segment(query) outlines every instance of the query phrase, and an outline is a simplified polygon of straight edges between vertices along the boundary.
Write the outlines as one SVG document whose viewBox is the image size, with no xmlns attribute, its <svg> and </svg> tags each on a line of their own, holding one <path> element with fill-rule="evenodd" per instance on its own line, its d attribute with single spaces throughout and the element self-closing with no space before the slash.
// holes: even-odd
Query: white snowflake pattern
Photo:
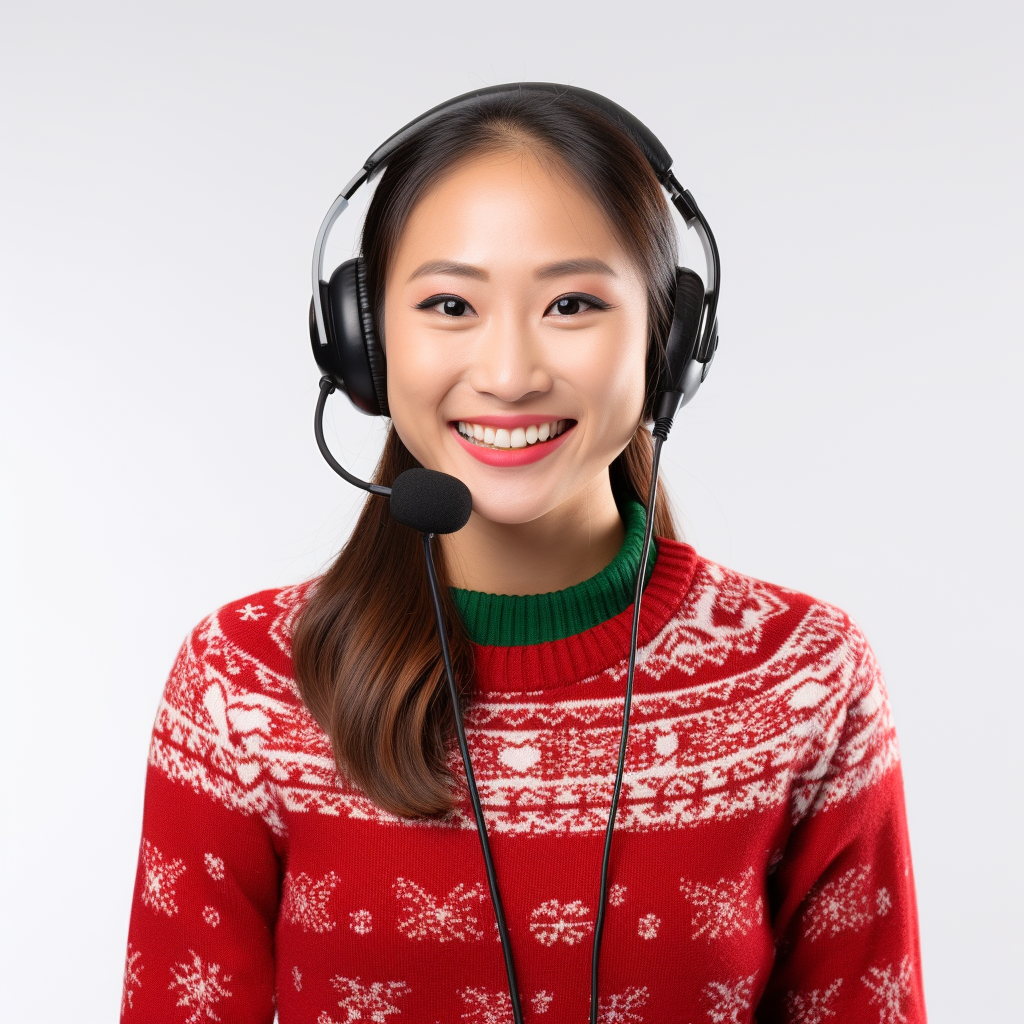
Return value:
<svg viewBox="0 0 1024 1024">
<path fill-rule="evenodd" d="M 264 609 L 263 604 L 255 605 L 247 602 L 244 607 L 239 609 L 240 621 L 246 621 L 257 620 L 269 614 Z"/>
<path fill-rule="evenodd" d="M 505 991 L 490 991 L 475 987 L 468 987 L 458 992 L 463 1001 L 464 1010 L 460 1017 L 467 1024 L 506 1024 L 512 1018 L 512 1006 L 509 994 Z"/>
<path fill-rule="evenodd" d="M 839 992 L 843 979 L 839 978 L 823 989 L 815 989 L 804 992 L 789 992 L 785 1000 L 788 1014 L 788 1024 L 824 1024 L 827 1018 L 835 1018 L 837 1015 L 831 1004 Z"/>
<path fill-rule="evenodd" d="M 464 1010 L 460 1018 L 467 1024 L 508 1024 L 512 1017 L 512 1004 L 508 992 L 503 990 L 491 991 L 476 987 L 468 987 L 457 992 L 463 1000 Z M 531 1007 L 535 1015 L 543 1015 L 548 1011 L 553 1001 L 553 995 L 545 990 L 538 990 L 530 999 Z"/>
<path fill-rule="evenodd" d="M 177 880 L 187 869 L 183 860 L 167 858 L 154 844 L 144 838 L 142 845 L 144 879 L 141 897 L 143 902 L 155 912 L 173 916 L 179 909 L 175 900 L 175 892 Z"/>
<path fill-rule="evenodd" d="M 749 867 L 736 879 L 721 878 L 714 884 L 688 880 L 684 878 L 680 880 L 680 890 L 686 897 L 693 907 L 692 926 L 694 939 L 702 936 L 709 940 L 747 934 L 751 928 L 763 922 L 763 902 L 756 883 L 756 874 L 753 867 Z"/>
<path fill-rule="evenodd" d="M 223 881 L 225 874 L 225 864 L 222 858 L 211 853 L 206 853 L 204 856 L 204 862 L 207 873 L 214 881 Z"/>
<path fill-rule="evenodd" d="M 629 1024 L 629 1022 L 643 1022 L 643 1017 L 638 1011 L 645 1006 L 649 996 L 649 992 L 646 986 L 630 986 L 624 992 L 610 995 L 603 999 L 599 999 L 599 1018 L 600 1024 Z"/>
<path fill-rule="evenodd" d="M 436 897 L 411 880 L 399 877 L 393 888 L 400 903 L 402 916 L 396 925 L 400 933 L 413 940 L 434 939 L 440 942 L 477 940 L 484 937 L 476 908 L 487 900 L 482 884 L 476 883 L 470 886 L 460 882 L 444 897 Z"/>
<path fill-rule="evenodd" d="M 882 888 L 872 893 L 870 882 L 871 866 L 865 863 L 851 868 L 832 880 L 811 890 L 807 898 L 807 908 L 804 913 L 804 936 L 812 942 L 826 935 L 835 936 L 845 931 L 855 931 L 867 925 L 875 915 L 884 916 L 891 908 L 891 898 L 887 889 Z"/>
<path fill-rule="evenodd" d="M 386 1016 L 400 1013 L 400 1009 L 393 1001 L 408 994 L 410 990 L 407 984 L 401 981 L 374 982 L 364 986 L 359 977 L 351 978 L 336 975 L 331 980 L 331 985 L 342 995 L 337 1004 L 345 1013 L 342 1024 L 350 1024 L 357 1021 L 369 1021 L 375 1024 L 384 1024 Z M 336 1024 L 327 1012 L 322 1012 L 317 1019 L 317 1024 Z"/>
<path fill-rule="evenodd" d="M 607 896 L 607 903 L 612 906 L 620 906 L 625 902 L 627 891 L 627 886 L 620 884 L 614 884 L 609 888 Z"/>
<path fill-rule="evenodd" d="M 544 902 L 531 912 L 530 931 L 538 941 L 547 946 L 552 946 L 561 941 L 569 945 L 575 945 L 584 939 L 594 926 L 590 918 L 590 909 L 578 900 L 563 904 L 555 898 Z"/>
<path fill-rule="evenodd" d="M 912 965 L 911 959 L 908 955 L 903 958 L 898 967 L 893 962 L 884 968 L 871 967 L 861 980 L 871 992 L 869 1002 L 879 1004 L 879 1024 L 905 1024 L 907 1018 L 903 1010 L 903 1003 L 911 993 Z"/>
<path fill-rule="evenodd" d="M 292 969 L 292 976 L 293 982 L 296 992 L 301 992 L 302 986 L 302 976 L 297 964 Z"/>
<path fill-rule="evenodd" d="M 706 985 L 702 995 L 708 1004 L 707 1017 L 714 1024 L 739 1024 L 747 1018 L 740 1015 L 751 1007 L 752 988 L 757 974 L 743 977 L 731 982 L 713 982 Z"/>
<path fill-rule="evenodd" d="M 141 973 L 144 966 L 139 962 L 141 958 L 141 953 L 133 948 L 132 942 L 128 942 L 124 974 L 121 1007 L 121 1015 L 125 1015 L 126 1009 L 132 1008 L 135 988 L 141 988 Z"/>
<path fill-rule="evenodd" d="M 887 915 L 892 907 L 892 898 L 887 888 L 881 886 L 876 893 L 876 912 L 879 917 L 883 917 Z"/>
<path fill-rule="evenodd" d="M 316 880 L 304 872 L 294 875 L 286 871 L 280 908 L 280 913 L 285 921 L 299 925 L 305 932 L 327 933 L 336 927 L 336 923 L 330 916 L 327 905 L 339 880 L 335 872 L 331 871 Z"/>
<path fill-rule="evenodd" d="M 202 915 L 203 919 L 208 926 L 215 928 L 220 924 L 220 913 L 215 907 L 208 905 L 203 908 Z"/>
<path fill-rule="evenodd" d="M 540 990 L 534 994 L 531 1000 L 531 1006 L 535 1015 L 542 1015 L 547 1012 L 550 1007 L 553 1000 L 553 994 L 544 990 Z"/>
<path fill-rule="evenodd" d="M 233 994 L 224 986 L 231 981 L 231 975 L 223 975 L 218 963 L 204 963 L 198 955 L 190 949 L 189 954 L 192 958 L 192 963 L 180 963 L 171 968 L 172 980 L 168 987 L 172 991 L 179 989 L 177 1006 L 187 1008 L 192 1011 L 186 1020 L 186 1024 L 200 1024 L 205 1021 L 220 1021 L 219 1017 L 214 1008 L 221 1000 L 229 997 Z"/>
<path fill-rule="evenodd" d="M 351 930 L 360 935 L 364 935 L 369 934 L 372 930 L 372 915 L 370 911 L 365 909 L 360 909 L 350 913 L 350 919 L 349 926 Z"/>
<path fill-rule="evenodd" d="M 656 938 L 661 924 L 661 919 L 653 913 L 649 913 L 639 918 L 638 925 L 638 936 L 643 939 L 650 940 Z"/>
</svg>

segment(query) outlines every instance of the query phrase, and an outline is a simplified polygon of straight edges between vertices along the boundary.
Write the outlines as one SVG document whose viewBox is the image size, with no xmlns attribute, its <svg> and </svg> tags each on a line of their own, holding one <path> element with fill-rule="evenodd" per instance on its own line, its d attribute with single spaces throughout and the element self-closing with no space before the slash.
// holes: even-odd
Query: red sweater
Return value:
<svg viewBox="0 0 1024 1024">
<path fill-rule="evenodd" d="M 914 893 L 897 744 L 882 677 L 865 639 L 844 612 L 800 594 L 754 580 L 702 559 L 686 545 L 660 539 L 655 570 L 645 592 L 628 755 L 614 842 L 602 956 L 600 1019 L 607 1024 L 828 1024 L 916 1024 L 925 1020 Z M 223 607 L 196 626 L 180 650 L 157 714 L 149 760 L 143 833 L 125 969 L 122 1022 L 220 1022 L 300 1024 L 358 1022 L 501 1024 L 512 1019 L 501 953 L 469 803 L 448 822 L 408 822 L 383 811 L 337 775 L 328 740 L 298 697 L 290 662 L 290 629 L 309 584 L 258 593 Z M 570 1024 L 588 1019 L 591 942 L 604 830 L 614 776 L 631 609 L 582 633 L 535 646 L 476 647 L 477 698 L 467 717 L 467 731 L 505 906 L 527 1022 Z"/>
</svg>

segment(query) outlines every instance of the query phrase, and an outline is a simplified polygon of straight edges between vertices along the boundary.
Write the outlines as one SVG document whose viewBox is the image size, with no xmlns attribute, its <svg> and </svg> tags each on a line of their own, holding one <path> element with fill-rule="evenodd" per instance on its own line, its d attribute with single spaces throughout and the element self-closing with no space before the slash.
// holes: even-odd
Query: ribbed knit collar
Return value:
<svg viewBox="0 0 1024 1024">
<path fill-rule="evenodd" d="M 598 690 L 580 689 L 581 684 L 593 680 L 601 692 L 616 692 L 624 679 L 600 676 L 608 669 L 619 665 L 624 676 L 624 664 L 628 654 L 633 608 L 631 603 L 617 615 L 581 633 L 545 643 L 515 646 L 474 645 L 474 690 L 478 698 L 503 700 L 519 694 L 534 694 L 573 687 L 573 699 Z M 657 564 L 644 591 L 638 638 L 639 651 L 652 642 L 681 608 L 702 561 L 691 546 L 659 537 Z"/>
<path fill-rule="evenodd" d="M 645 527 L 645 510 L 639 502 L 631 501 L 623 509 L 625 537 L 617 556 L 600 572 L 577 585 L 555 592 L 524 596 L 502 595 L 452 588 L 453 598 L 472 641 L 483 646 L 518 647 L 552 642 L 580 634 L 617 616 L 632 604 Z M 646 572 L 645 587 L 651 578 L 657 556 L 657 545 L 652 541 Z"/>
</svg>

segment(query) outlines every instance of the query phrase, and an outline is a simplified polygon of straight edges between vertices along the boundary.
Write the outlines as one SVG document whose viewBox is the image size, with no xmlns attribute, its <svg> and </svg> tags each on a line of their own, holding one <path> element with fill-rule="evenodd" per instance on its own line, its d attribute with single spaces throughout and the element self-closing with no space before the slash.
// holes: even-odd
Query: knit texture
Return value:
<svg viewBox="0 0 1024 1024">
<path fill-rule="evenodd" d="M 630 739 L 612 858 L 601 972 L 600 1019 L 607 1024 L 874 1024 L 918 1024 L 925 1021 L 913 881 L 896 738 L 882 677 L 863 635 L 842 611 L 806 596 L 740 575 L 699 557 L 686 545 L 659 538 L 657 563 L 645 592 Z M 252 594 L 209 615 L 187 636 L 170 674 L 154 725 L 122 1001 L 122 1022 L 244 1024 L 350 1024 L 357 1021 L 422 1024 L 498 1024 L 511 1020 L 500 947 L 468 800 L 446 822 L 406 822 L 380 809 L 337 774 L 327 738 L 299 699 L 290 661 L 291 631 L 311 584 Z M 476 696 L 467 713 L 467 732 L 509 924 L 526 1022 L 581 1024 L 588 1016 L 591 949 L 602 845 L 618 745 L 631 607 L 581 633 L 539 644 L 476 646 Z"/>
<path fill-rule="evenodd" d="M 456 588 L 450 589 L 471 641 L 481 645 L 522 646 L 544 643 L 581 633 L 616 616 L 633 603 L 646 521 L 645 507 L 635 500 L 624 505 L 623 514 L 626 533 L 623 544 L 614 559 L 599 573 L 578 585 L 555 592 L 524 596 L 499 595 Z M 645 586 L 652 574 L 657 555 L 657 544 L 652 540 L 645 575 Z"/>
</svg>

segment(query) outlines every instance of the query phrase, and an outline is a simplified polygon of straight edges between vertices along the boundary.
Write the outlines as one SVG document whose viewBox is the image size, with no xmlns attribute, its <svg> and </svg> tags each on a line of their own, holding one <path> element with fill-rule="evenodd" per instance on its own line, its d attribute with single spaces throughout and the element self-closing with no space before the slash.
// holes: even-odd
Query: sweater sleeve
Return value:
<svg viewBox="0 0 1024 1024">
<path fill-rule="evenodd" d="M 255 768 L 230 720 L 230 701 L 240 684 L 210 658 L 212 617 L 194 629 L 180 649 L 160 702 L 150 748 L 141 845 L 131 913 L 121 1010 L 121 1023 L 162 1021 L 199 1022 L 216 1020 L 224 1024 L 270 1022 L 274 1019 L 273 931 L 278 901 L 279 872 L 272 832 L 250 785 Z"/>
<path fill-rule="evenodd" d="M 838 695 L 841 711 L 823 737 L 793 790 L 793 830 L 769 881 L 769 897 L 777 957 L 756 1017 L 763 1024 L 823 1024 L 828 1020 L 876 1022 L 880 1024 L 925 1024 L 925 1016 L 916 905 L 898 749 L 884 681 L 869 645 L 854 625 L 847 620 L 846 659 L 850 683 Z"/>
</svg>

